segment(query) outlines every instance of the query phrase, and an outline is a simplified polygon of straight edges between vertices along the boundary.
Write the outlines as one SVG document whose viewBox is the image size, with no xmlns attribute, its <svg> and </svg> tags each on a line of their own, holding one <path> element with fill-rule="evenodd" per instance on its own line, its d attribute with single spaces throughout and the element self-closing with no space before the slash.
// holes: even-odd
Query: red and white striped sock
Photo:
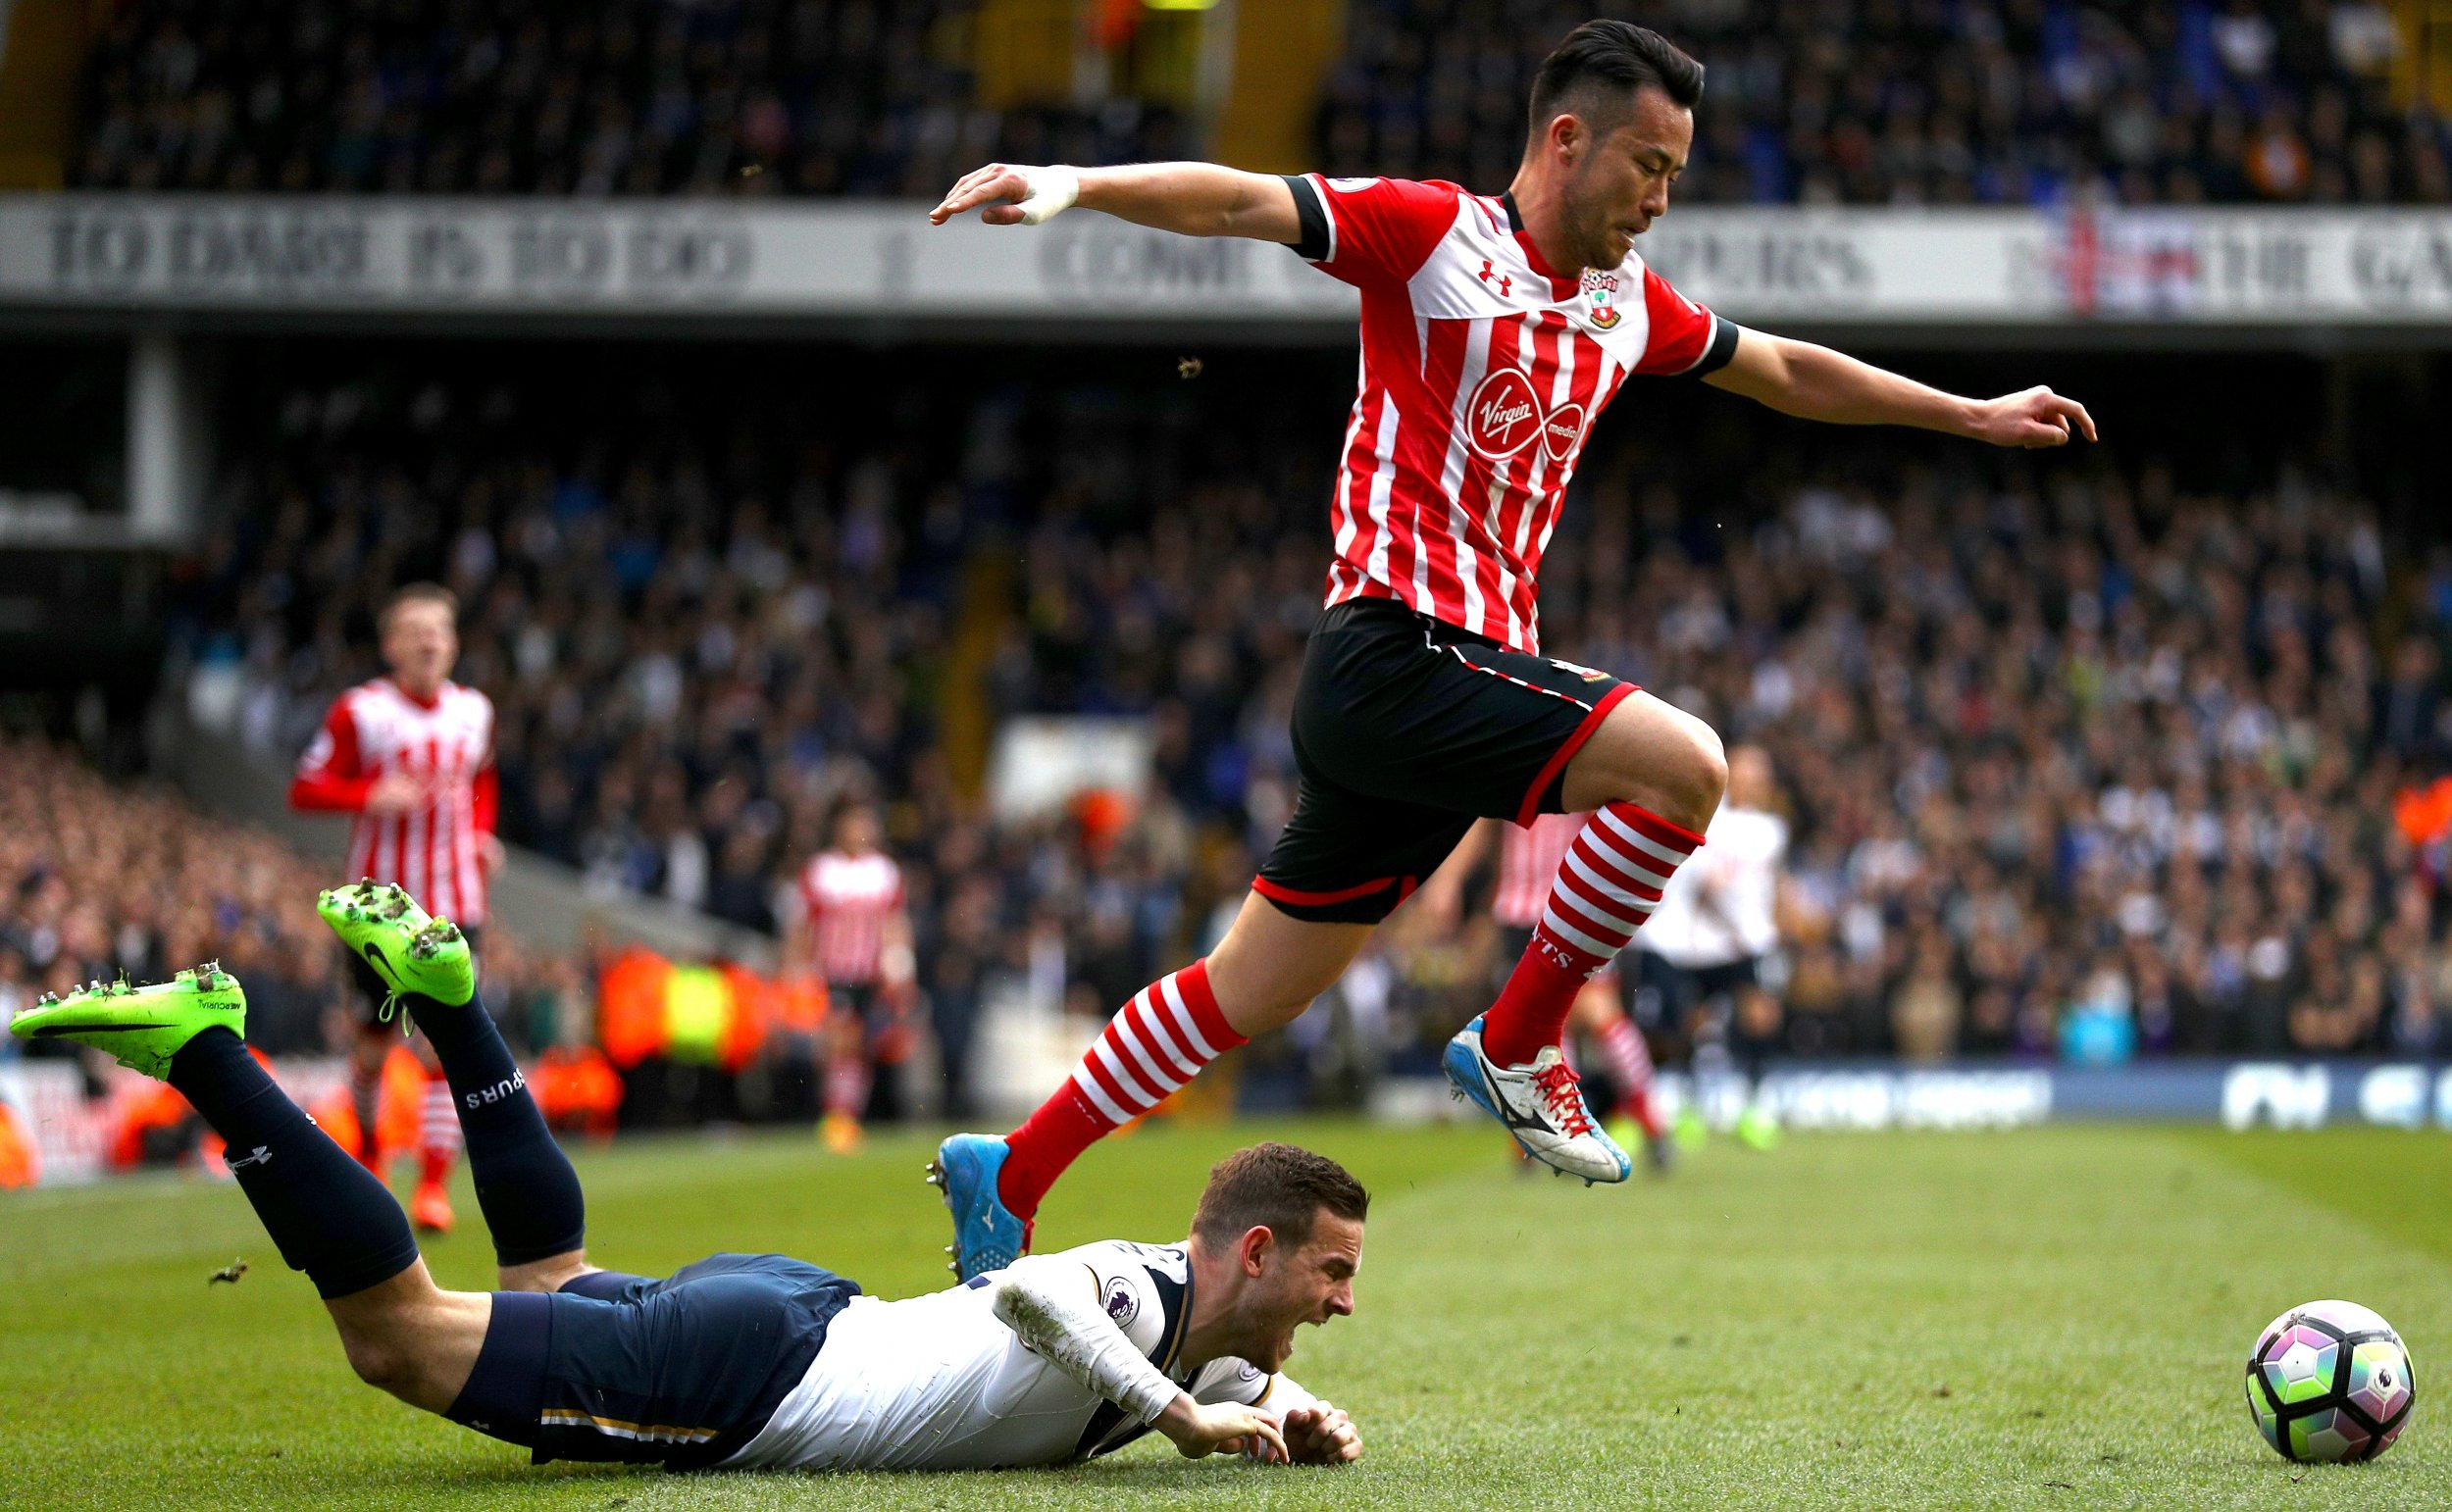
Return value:
<svg viewBox="0 0 2452 1512">
<path fill-rule="evenodd" d="M 1209 986 L 1203 960 L 1145 987 L 1114 1017 L 1063 1085 L 1007 1137 L 1010 1152 L 998 1178 L 999 1199 L 1017 1216 L 1030 1219 L 1053 1182 L 1093 1142 L 1151 1109 L 1186 1084 L 1218 1056 L 1247 1042 L 1226 1021 Z"/>
<path fill-rule="evenodd" d="M 1620 1016 L 1610 1022 L 1600 1036 L 1618 1091 L 1618 1110 L 1634 1119 L 1649 1137 L 1658 1137 L 1660 1132 L 1651 1094 L 1654 1067 L 1643 1035 L 1630 1019 Z"/>
<path fill-rule="evenodd" d="M 1671 876 L 1703 841 L 1704 837 L 1628 802 L 1598 808 L 1568 847 L 1525 951 L 1484 1022 L 1484 1051 L 1499 1065 L 1528 1065 L 1543 1046 L 1558 1044 L 1570 1007 L 1585 982 L 1620 952 L 1657 904 Z"/>
<path fill-rule="evenodd" d="M 828 1114 L 841 1114 L 856 1120 L 865 1116 L 872 1089 L 873 1071 L 863 1055 L 853 1053 L 831 1055 L 825 1068 L 824 1106 Z"/>
<path fill-rule="evenodd" d="M 462 1148 L 463 1136 L 449 1084 L 442 1073 L 431 1073 L 426 1083 L 421 1105 L 421 1181 L 432 1184 L 445 1181 Z"/>
</svg>

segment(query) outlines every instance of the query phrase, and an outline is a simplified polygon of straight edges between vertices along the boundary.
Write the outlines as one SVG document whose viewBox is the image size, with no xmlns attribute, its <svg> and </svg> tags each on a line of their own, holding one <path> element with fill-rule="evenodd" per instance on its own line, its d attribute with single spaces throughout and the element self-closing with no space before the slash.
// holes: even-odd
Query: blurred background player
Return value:
<svg viewBox="0 0 2452 1512">
<path fill-rule="evenodd" d="M 1749 1080 L 1749 1096 L 1734 1125 L 1741 1141 L 1764 1149 L 1776 1140 L 1777 1123 L 1750 1094 L 1779 1034 L 1781 1008 L 1768 981 L 1779 942 L 1778 915 L 1781 868 L 1788 848 L 1789 826 L 1773 808 L 1776 792 L 1769 757 L 1760 746 L 1741 746 L 1730 753 L 1728 793 L 1708 828 L 1701 855 L 1673 878 L 1637 941 L 1643 952 L 1640 981 L 1660 999 L 1660 1022 L 1688 1047 L 1697 1075 L 1696 1095 L 1679 1115 L 1679 1137 L 1690 1142 L 1703 1136 L 1700 1104 L 1704 1079 L 1735 1068 Z"/>
<path fill-rule="evenodd" d="M 352 687 L 335 698 L 299 763 L 289 790 L 289 804 L 300 811 L 348 813 L 353 818 L 344 877 L 398 882 L 474 936 L 487 920 L 487 882 L 505 855 L 495 832 L 498 788 L 492 760 L 494 709 L 486 694 L 449 680 L 459 654 L 457 596 L 439 585 L 416 582 L 392 593 L 378 617 L 380 651 L 388 674 Z M 350 1055 L 350 1098 L 356 1124 L 352 1154 L 379 1174 L 390 1152 L 383 1147 L 382 1102 L 395 1011 L 387 989 L 366 963 L 351 956 L 348 969 L 359 990 L 360 1029 Z M 429 1042 L 411 1035 L 406 1042 L 425 1075 L 417 1122 L 421 1172 L 410 1211 L 421 1230 L 447 1234 L 454 1220 L 445 1184 L 461 1148 L 461 1133 L 441 1067 Z"/>
<path fill-rule="evenodd" d="M 786 976 L 823 980 L 830 1003 L 825 1027 L 822 1135 L 829 1150 L 845 1154 L 857 1148 L 876 1086 L 873 1068 L 899 1066 L 908 1056 L 914 958 L 905 888 L 900 866 L 882 849 L 882 825 L 872 804 L 847 798 L 833 817 L 830 847 L 808 860 L 799 876 L 786 927 Z M 898 1114 L 900 1089 L 890 1077 L 883 1087 L 887 1109 Z"/>
<path fill-rule="evenodd" d="M 1444 866 L 1424 886 L 1418 903 L 1432 932 L 1453 934 L 1470 878 L 1497 845 L 1497 869 L 1491 884 L 1490 914 L 1499 931 L 1496 952 L 1503 982 L 1529 943 L 1561 862 L 1589 814 L 1541 814 L 1527 827 L 1485 819 L 1469 832 Z M 1561 1048 L 1571 1056 L 1574 1037 L 1579 1034 L 1599 1046 L 1612 1097 L 1609 1123 L 1611 1134 L 1623 1145 L 1641 1144 L 1655 1171 L 1665 1171 L 1674 1158 L 1653 1092 L 1654 1063 L 1642 1032 L 1625 1011 L 1615 961 L 1592 976 L 1574 1001 Z"/>
</svg>

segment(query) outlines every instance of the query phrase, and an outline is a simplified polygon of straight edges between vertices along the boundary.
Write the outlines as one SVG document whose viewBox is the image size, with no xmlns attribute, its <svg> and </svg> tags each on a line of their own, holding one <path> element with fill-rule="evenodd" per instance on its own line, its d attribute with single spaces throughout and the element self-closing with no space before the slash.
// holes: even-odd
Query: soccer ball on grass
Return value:
<svg viewBox="0 0 2452 1512">
<path fill-rule="evenodd" d="M 2293 1461 L 2336 1462 L 2370 1459 L 2387 1450 L 2407 1425 L 2416 1397 L 2408 1349 L 2386 1321 L 2366 1307 L 2340 1300 L 2321 1300 L 2295 1307 L 2275 1320 L 2262 1333 L 2246 1369 L 2246 1402 L 2260 1433 L 2274 1449 Z"/>
</svg>

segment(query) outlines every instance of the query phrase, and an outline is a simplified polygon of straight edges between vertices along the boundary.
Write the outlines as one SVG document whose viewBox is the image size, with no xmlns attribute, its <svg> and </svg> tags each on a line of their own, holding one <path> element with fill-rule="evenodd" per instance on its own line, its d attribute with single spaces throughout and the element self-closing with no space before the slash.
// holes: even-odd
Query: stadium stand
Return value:
<svg viewBox="0 0 2452 1512">
<path fill-rule="evenodd" d="M 2446 122 L 2392 87 L 2397 39 L 2389 7 L 2374 3 L 2154 3 L 2088 8 L 2027 0 L 1681 0 L 1644 18 L 1684 41 L 1711 71 L 1684 198 L 1729 203 L 2048 203 L 2081 195 L 2122 203 L 2306 202 L 2328 204 L 2452 201 Z M 1321 104 L 1321 162 L 1333 172 L 1449 178 L 1486 189 L 1508 179 L 1523 137 L 1522 102 L 1543 53 L 1584 12 L 1556 4 L 1493 8 L 1447 0 L 1384 0 L 1352 8 L 1347 51 Z"/>
<path fill-rule="evenodd" d="M 334 688 L 362 676 L 364 596 L 402 575 L 440 574 L 473 605 L 465 669 L 501 706 L 507 835 L 587 866 L 603 883 L 664 892 L 758 927 L 840 792 L 888 798 L 944 1031 L 975 1012 L 986 978 L 1054 965 L 1079 1012 L 1098 1013 L 1204 939 L 1287 811 L 1292 782 L 1284 718 L 1299 642 L 1317 605 L 1319 436 L 1239 397 L 1228 435 L 1189 421 L 1172 392 L 1074 383 L 1016 393 L 917 377 L 832 425 L 752 376 L 695 396 L 613 378 L 555 399 L 495 384 L 349 380 L 277 395 L 274 422 L 225 490 L 255 533 L 224 539 L 187 614 L 199 646 L 254 626 L 245 649 L 256 738 L 287 751 Z M 2367 1050 L 2422 1055 L 2447 1045 L 2445 930 L 2431 887 L 2450 827 L 2422 800 L 2447 750 L 2439 674 L 2446 589 L 2394 575 L 2375 511 L 2276 451 L 2231 459 L 2219 487 L 2135 454 L 2039 470 L 2022 459 L 1850 435 L 1842 447 L 1748 418 L 1679 468 L 1632 434 L 1594 463 L 1544 585 L 1547 647 L 1636 680 L 1771 752 L 1796 825 L 1786 1022 L 1759 1028 L 1768 1052 L 2069 1055 Z M 1116 837 L 1086 816 L 1002 830 L 947 779 L 940 718 L 965 695 L 1003 711 L 1148 712 L 1158 730 L 1158 789 Z M 1394 950 L 1393 1048 L 1434 1041 L 1479 1003 L 1445 946 Z M 938 627 L 968 612 L 956 564 L 980 556 L 1020 560 L 996 596 L 1002 629 L 977 692 L 950 686 Z M 1715 498 L 1725 448 L 1750 458 L 1738 501 Z"/>
<path fill-rule="evenodd" d="M 333 1018 L 345 986 L 330 934 L 313 910 L 317 892 L 333 882 L 329 869 L 262 831 L 214 818 L 168 790 L 108 781 L 64 747 L 0 733 L 0 1022 L 44 992 L 64 993 L 93 980 L 157 981 L 205 959 L 218 958 L 248 984 L 250 1040 L 268 1055 L 318 1053 L 344 1041 L 351 1029 L 345 1011 Z M 499 932 L 486 956 L 489 989 L 514 1042 L 538 1051 L 588 1027 L 584 1010 L 573 1019 L 560 999 L 585 997 L 576 962 L 536 958 Z M 8 1039 L 0 1052 L 15 1054 L 20 1044 Z"/>
<path fill-rule="evenodd" d="M 973 4 L 736 0 L 701 6 L 632 0 L 601 6 L 551 0 L 485 6 L 427 1 L 272 4 L 233 13 L 209 4 L 148 3 L 124 7 L 87 63 L 86 148 L 73 176 L 80 186 L 275 191 L 356 190 L 595 195 L 732 192 L 915 196 L 938 192 L 969 165 L 990 159 L 1106 161 L 1187 152 L 1170 111 L 1119 102 L 1098 110 L 975 105 L 966 48 Z"/>
<path fill-rule="evenodd" d="M 733 0 L 717 5 L 614 4 L 280 3 L 230 13 L 204 4 L 148 2 L 123 8 L 87 65 L 85 148 L 72 178 L 86 187 L 585 194 L 762 193 L 934 196 L 969 166 L 994 159 L 1089 163 L 1172 158 L 1200 150 L 1177 113 L 1121 96 L 1088 107 L 989 106 L 973 84 L 973 4 Z M 1727 203 L 2047 203 L 2077 195 L 2126 202 L 2444 203 L 2452 200 L 2448 124 L 2394 79 L 2397 34 L 2385 4 L 2241 0 L 2079 8 L 2031 0 L 1679 0 L 1630 9 L 1689 44 L 1711 69 L 1711 95 L 1682 197 Z M 1347 46 L 1318 103 L 1318 165 L 1335 173 L 1445 177 L 1492 191 L 1508 180 L 1522 139 L 1524 94 L 1542 53 L 1588 12 L 1577 5 L 1372 0 L 1350 7 Z"/>
<path fill-rule="evenodd" d="M 110 784 L 69 754 L 37 741 L 0 737 L 0 1006 L 22 1007 L 39 991 L 66 992 L 94 979 L 161 980 L 175 969 L 216 956 L 253 984 L 261 981 L 259 1043 L 272 1054 L 322 1044 L 321 1013 L 333 995 L 337 964 L 312 907 L 319 887 L 328 883 L 305 860 L 268 835 L 204 816 L 172 795 Z"/>
</svg>

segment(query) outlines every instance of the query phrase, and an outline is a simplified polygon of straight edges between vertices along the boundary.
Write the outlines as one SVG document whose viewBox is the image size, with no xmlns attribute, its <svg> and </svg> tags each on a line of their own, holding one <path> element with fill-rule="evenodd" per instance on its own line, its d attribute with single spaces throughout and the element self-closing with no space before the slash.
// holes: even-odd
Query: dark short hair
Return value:
<svg viewBox="0 0 2452 1512">
<path fill-rule="evenodd" d="M 1191 1226 L 1195 1235 L 1212 1244 L 1231 1244 L 1253 1227 L 1266 1226 L 1283 1242 L 1298 1247 L 1308 1240 L 1321 1210 L 1357 1223 L 1366 1218 L 1369 1194 L 1346 1169 L 1331 1159 L 1283 1142 L 1263 1142 L 1236 1152 L 1213 1166 Z"/>
<path fill-rule="evenodd" d="M 1673 103 L 1692 111 L 1703 94 L 1705 71 L 1701 64 L 1653 29 L 1616 20 L 1592 20 L 1576 27 L 1547 56 L 1536 75 L 1531 95 L 1528 129 L 1537 135 L 1560 112 L 1607 119 L 1609 112 L 1630 105 L 1635 93 L 1645 86 L 1660 88 Z"/>
<path fill-rule="evenodd" d="M 387 632 L 394 617 L 400 609 L 415 603 L 433 603 L 441 605 L 456 620 L 459 609 L 459 597 L 444 585 L 429 581 L 421 581 L 407 584 L 395 589 L 385 600 L 377 616 L 378 635 Z"/>
</svg>

